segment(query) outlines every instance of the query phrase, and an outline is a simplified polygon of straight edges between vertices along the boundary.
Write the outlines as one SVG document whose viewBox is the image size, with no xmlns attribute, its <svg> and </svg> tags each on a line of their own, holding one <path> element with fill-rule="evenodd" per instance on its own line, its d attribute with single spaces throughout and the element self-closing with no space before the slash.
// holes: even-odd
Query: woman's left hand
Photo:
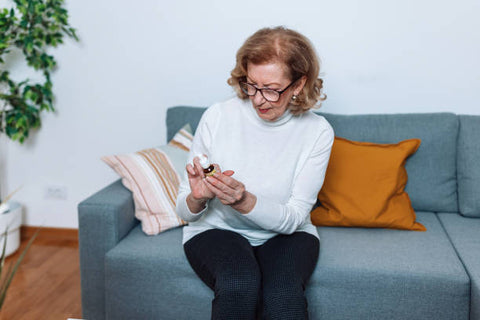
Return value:
<svg viewBox="0 0 480 320">
<path fill-rule="evenodd" d="M 215 165 L 216 169 L 214 176 L 206 177 L 207 186 L 216 196 L 222 204 L 231 206 L 235 209 L 242 213 L 247 213 L 252 210 L 256 202 L 256 197 L 247 191 L 244 184 L 230 176 L 235 172 L 228 170 L 222 173 L 219 169 L 217 165 Z"/>
</svg>

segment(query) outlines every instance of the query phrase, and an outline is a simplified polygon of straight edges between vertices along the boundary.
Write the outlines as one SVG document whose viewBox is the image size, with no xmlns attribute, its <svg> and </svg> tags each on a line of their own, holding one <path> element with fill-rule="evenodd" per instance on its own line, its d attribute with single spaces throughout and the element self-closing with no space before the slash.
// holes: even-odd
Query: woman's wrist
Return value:
<svg viewBox="0 0 480 320">
<path fill-rule="evenodd" d="M 243 214 L 247 214 L 252 211 L 255 206 L 257 199 L 255 195 L 245 190 L 245 194 L 243 198 L 235 203 L 231 205 L 232 208 L 239 212 Z"/>
<path fill-rule="evenodd" d="M 208 199 L 195 199 L 191 193 L 187 196 L 186 200 L 189 210 L 193 213 L 198 213 L 202 211 L 206 206 Z"/>
</svg>

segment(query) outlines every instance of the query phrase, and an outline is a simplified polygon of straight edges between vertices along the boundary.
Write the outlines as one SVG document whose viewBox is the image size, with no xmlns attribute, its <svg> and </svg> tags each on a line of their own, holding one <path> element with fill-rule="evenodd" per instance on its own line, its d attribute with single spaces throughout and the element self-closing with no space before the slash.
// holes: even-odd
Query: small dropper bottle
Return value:
<svg viewBox="0 0 480 320">
<path fill-rule="evenodd" d="M 216 172 L 214 167 L 208 160 L 208 158 L 204 155 L 200 155 L 199 157 L 200 163 L 206 176 L 213 176 L 215 173 Z"/>
</svg>

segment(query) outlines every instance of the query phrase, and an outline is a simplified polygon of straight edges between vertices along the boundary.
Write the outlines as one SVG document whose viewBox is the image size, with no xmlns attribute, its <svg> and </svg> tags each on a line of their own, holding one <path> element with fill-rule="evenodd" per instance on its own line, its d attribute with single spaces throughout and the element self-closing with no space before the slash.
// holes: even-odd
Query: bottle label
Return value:
<svg viewBox="0 0 480 320">
<path fill-rule="evenodd" d="M 214 169 L 210 172 L 204 174 L 207 176 L 213 176 L 216 172 L 216 170 Z"/>
</svg>

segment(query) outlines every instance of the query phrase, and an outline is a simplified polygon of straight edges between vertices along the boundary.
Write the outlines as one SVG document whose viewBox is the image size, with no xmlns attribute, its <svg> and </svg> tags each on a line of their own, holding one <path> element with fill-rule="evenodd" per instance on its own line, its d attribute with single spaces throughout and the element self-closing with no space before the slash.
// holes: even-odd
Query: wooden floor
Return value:
<svg viewBox="0 0 480 320">
<path fill-rule="evenodd" d="M 69 229 L 64 232 L 51 232 L 42 230 L 27 253 L 10 286 L 7 296 L 0 314 L 0 320 L 51 320 L 64 320 L 68 318 L 81 318 L 81 298 L 79 265 L 78 242 Z M 29 239 L 22 239 L 20 249 L 14 254 L 7 258 L 4 270 L 8 269 L 8 264 L 15 262 Z M 22 230 L 22 238 L 27 238 L 32 234 L 31 230 Z"/>
</svg>

